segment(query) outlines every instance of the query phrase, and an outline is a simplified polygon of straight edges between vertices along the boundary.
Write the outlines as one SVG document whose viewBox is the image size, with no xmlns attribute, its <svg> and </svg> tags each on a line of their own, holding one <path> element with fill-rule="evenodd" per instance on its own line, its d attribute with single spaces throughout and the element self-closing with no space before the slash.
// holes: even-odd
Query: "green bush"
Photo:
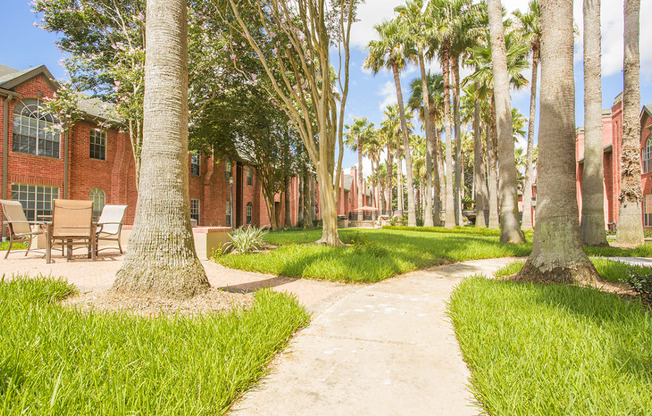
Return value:
<svg viewBox="0 0 652 416">
<path fill-rule="evenodd" d="M 647 269 L 638 268 L 630 271 L 629 275 L 625 281 L 635 292 L 643 297 L 652 298 L 652 269 L 646 268 Z"/>
<path fill-rule="evenodd" d="M 230 241 L 223 246 L 223 252 L 228 252 L 230 251 L 241 254 L 247 254 L 259 249 L 264 245 L 266 235 L 268 231 L 252 225 L 246 228 L 240 227 L 229 234 L 229 239 Z"/>
</svg>

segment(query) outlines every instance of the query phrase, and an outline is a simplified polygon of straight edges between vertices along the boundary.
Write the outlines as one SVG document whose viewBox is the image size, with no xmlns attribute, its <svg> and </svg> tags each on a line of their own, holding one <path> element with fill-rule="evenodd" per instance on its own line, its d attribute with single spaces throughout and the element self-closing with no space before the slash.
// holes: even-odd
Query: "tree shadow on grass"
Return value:
<svg viewBox="0 0 652 416">
<path fill-rule="evenodd" d="M 275 277 L 251 282 L 244 283 L 237 285 L 229 285 L 216 288 L 219 290 L 231 293 L 239 293 L 241 294 L 252 293 L 262 289 L 272 288 L 284 285 L 295 281 L 299 279 L 277 276 L 279 277 Z"/>
</svg>

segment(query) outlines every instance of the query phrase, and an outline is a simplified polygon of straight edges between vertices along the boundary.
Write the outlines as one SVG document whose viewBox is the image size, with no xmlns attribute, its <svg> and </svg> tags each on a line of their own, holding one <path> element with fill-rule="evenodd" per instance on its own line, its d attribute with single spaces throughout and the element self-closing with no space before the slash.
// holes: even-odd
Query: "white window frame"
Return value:
<svg viewBox="0 0 652 416">
<path fill-rule="evenodd" d="M 59 120 L 53 115 L 42 111 L 41 99 L 32 98 L 25 98 L 17 103 L 14 108 L 13 119 L 13 127 L 12 150 L 13 152 L 45 157 L 60 159 L 61 138 L 59 133 L 55 131 L 55 127 Z M 51 149 L 47 149 L 50 144 Z"/>
<path fill-rule="evenodd" d="M 93 215 L 98 218 L 101 214 L 103 209 L 106 204 L 106 193 L 102 188 L 96 187 L 92 188 L 89 194 L 89 200 L 93 201 Z"/>
<path fill-rule="evenodd" d="M 652 135 L 646 139 L 645 145 L 642 149 L 642 163 L 643 173 L 647 173 L 652 171 L 652 139 L 651 141 Z"/>
<path fill-rule="evenodd" d="M 11 186 L 11 199 L 20 202 L 22 206 L 28 221 L 36 221 L 41 220 L 43 215 L 52 215 L 53 211 L 53 207 L 52 200 L 60 198 L 60 192 L 59 187 L 19 183 L 13 183 Z"/>
<path fill-rule="evenodd" d="M 107 135 L 105 130 L 99 129 L 91 129 L 89 137 L 89 156 L 91 159 L 100 160 L 106 161 L 107 139 Z M 102 157 L 97 157 L 93 153 L 94 149 L 96 152 L 100 151 Z"/>
<path fill-rule="evenodd" d="M 253 206 L 252 202 L 248 202 L 246 205 L 246 223 L 247 225 L 251 225 L 252 224 L 253 214 Z"/>
<path fill-rule="evenodd" d="M 200 199 L 194 198 L 190 200 L 190 213 L 191 219 L 195 219 L 197 221 L 197 225 L 201 224 L 200 223 L 200 214 L 201 210 L 200 209 L 201 203 Z"/>
<path fill-rule="evenodd" d="M 196 152 L 192 152 L 191 155 L 191 167 L 190 172 L 192 176 L 200 176 L 201 170 L 201 159 L 200 154 Z"/>
</svg>

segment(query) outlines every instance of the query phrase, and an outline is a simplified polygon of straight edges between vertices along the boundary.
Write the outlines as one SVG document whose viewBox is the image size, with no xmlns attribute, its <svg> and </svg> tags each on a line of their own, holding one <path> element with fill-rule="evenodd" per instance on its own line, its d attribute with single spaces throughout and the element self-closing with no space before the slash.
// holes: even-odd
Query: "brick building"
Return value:
<svg viewBox="0 0 652 416">
<path fill-rule="evenodd" d="M 616 97 L 611 110 L 603 110 L 603 153 L 605 216 L 605 223 L 612 228 L 617 227 L 620 204 L 619 199 L 621 179 L 622 129 L 623 118 L 622 107 L 622 93 Z M 643 203 L 642 221 L 645 229 L 652 229 L 652 140 L 648 140 L 652 132 L 652 105 L 647 105 L 642 108 L 640 115 L 641 131 L 640 145 L 641 151 L 642 172 L 641 183 L 644 198 Z M 577 167 L 576 172 L 577 198 L 581 214 L 582 200 L 581 196 L 583 179 L 584 145 L 584 128 L 578 128 L 576 134 L 576 155 Z"/>
<path fill-rule="evenodd" d="M 2 198 L 21 201 L 29 219 L 34 220 L 43 215 L 51 214 L 52 200 L 58 198 L 94 200 L 98 215 L 105 204 L 125 204 L 129 206 L 125 222 L 130 225 L 133 221 L 138 194 L 136 185 L 135 166 L 131 143 L 127 134 L 114 128 L 99 127 L 106 121 L 114 121 L 106 113 L 106 105 L 97 100 L 89 98 L 79 101 L 79 107 L 85 114 L 83 120 L 75 124 L 68 134 L 59 134 L 50 129 L 58 123 L 56 118 L 43 112 L 40 107 L 44 99 L 52 97 L 58 85 L 46 67 L 42 66 L 20 71 L 0 64 L 0 126 L 2 130 L 0 149 L 2 156 Z M 251 224 L 261 226 L 269 224 L 268 213 L 255 168 L 242 160 L 231 160 L 221 156 L 215 164 L 213 157 L 189 153 L 191 217 L 203 226 L 225 226 Z M 297 181 L 293 179 L 291 188 L 292 196 L 292 222 L 297 222 Z M 283 225 L 283 199 L 277 196 L 277 213 Z M 231 178 L 233 178 L 233 204 L 231 204 Z"/>
</svg>

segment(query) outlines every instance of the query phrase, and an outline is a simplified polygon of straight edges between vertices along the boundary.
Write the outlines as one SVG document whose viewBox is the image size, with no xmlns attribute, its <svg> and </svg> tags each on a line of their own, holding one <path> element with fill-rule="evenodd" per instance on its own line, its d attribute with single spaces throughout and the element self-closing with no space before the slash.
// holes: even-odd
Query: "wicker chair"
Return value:
<svg viewBox="0 0 652 416">
<path fill-rule="evenodd" d="M 27 242 L 28 246 L 25 255 L 26 257 L 30 250 L 33 237 L 41 234 L 45 234 L 45 222 L 28 221 L 23 210 L 22 206 L 19 201 L 0 200 L 0 204 L 2 207 L 4 222 L 8 227 L 9 233 L 10 244 L 4 258 L 6 259 L 11 251 L 14 243 L 21 242 Z M 32 228 L 33 225 L 37 227 Z"/>
<path fill-rule="evenodd" d="M 118 247 L 121 254 L 123 254 L 123 250 L 120 242 L 122 224 L 128 205 L 105 205 L 97 224 L 98 228 L 96 234 L 96 252 L 100 251 L 98 247 L 100 241 L 117 241 Z M 105 247 L 101 249 L 112 248 L 110 247 Z"/>
<path fill-rule="evenodd" d="M 95 261 L 95 227 L 93 224 L 93 201 L 55 199 L 53 202 L 53 216 L 52 223 L 48 224 L 48 233 L 46 255 L 46 262 L 51 264 L 51 249 L 55 246 L 59 245 L 63 247 L 68 247 L 67 258 L 70 261 L 72 254 L 72 250 L 74 246 L 84 246 L 88 247 L 88 257 Z"/>
</svg>

